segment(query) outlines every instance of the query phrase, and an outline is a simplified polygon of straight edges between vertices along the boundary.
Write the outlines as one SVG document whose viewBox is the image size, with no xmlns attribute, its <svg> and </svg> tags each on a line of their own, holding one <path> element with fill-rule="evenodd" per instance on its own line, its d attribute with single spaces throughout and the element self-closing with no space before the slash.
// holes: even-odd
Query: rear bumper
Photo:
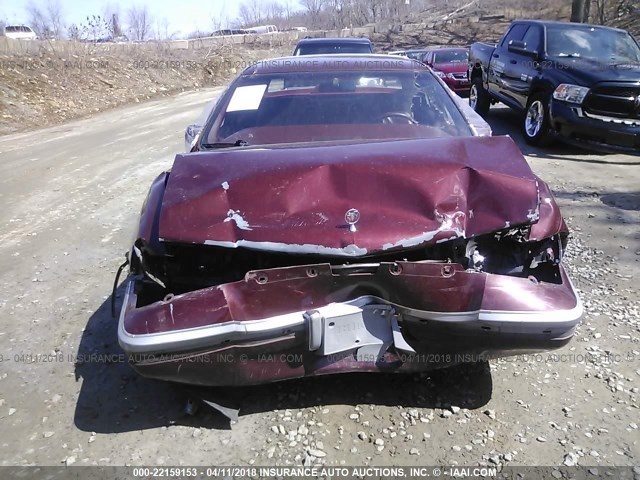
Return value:
<svg viewBox="0 0 640 480">
<path fill-rule="evenodd" d="M 207 385 L 240 385 L 261 383 L 311 375 L 357 371 L 415 371 L 432 369 L 469 361 L 559 348 L 570 340 L 582 315 L 582 306 L 564 270 L 561 284 L 533 283 L 527 279 L 463 271 L 449 264 L 398 262 L 399 270 L 391 264 L 380 264 L 366 275 L 335 275 L 328 264 L 248 272 L 246 280 L 176 296 L 168 300 L 137 308 L 136 279 L 130 280 L 119 322 L 118 334 L 120 345 L 129 354 L 133 367 L 143 375 L 166 380 Z M 376 295 L 361 295 L 365 288 Z"/>
<path fill-rule="evenodd" d="M 550 112 L 552 129 L 565 141 L 582 147 L 607 152 L 620 152 L 638 155 L 640 151 L 640 120 L 635 122 L 605 117 L 598 117 L 590 115 L 577 105 L 559 101 L 552 100 Z"/>
</svg>

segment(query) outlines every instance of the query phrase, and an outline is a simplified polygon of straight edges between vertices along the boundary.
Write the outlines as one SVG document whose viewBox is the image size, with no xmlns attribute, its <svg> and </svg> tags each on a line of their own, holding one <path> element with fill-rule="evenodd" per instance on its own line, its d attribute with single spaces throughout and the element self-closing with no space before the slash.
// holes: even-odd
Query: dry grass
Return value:
<svg viewBox="0 0 640 480">
<path fill-rule="evenodd" d="M 72 53 L 47 51 L 36 55 L 0 55 L 0 135 L 54 124 L 125 104 L 143 101 L 159 96 L 196 88 L 224 84 L 246 66 L 258 60 L 286 54 L 292 50 L 292 46 L 278 46 L 274 48 L 234 46 L 215 49 L 187 50 L 147 49 L 125 52 L 112 51 Z"/>
</svg>

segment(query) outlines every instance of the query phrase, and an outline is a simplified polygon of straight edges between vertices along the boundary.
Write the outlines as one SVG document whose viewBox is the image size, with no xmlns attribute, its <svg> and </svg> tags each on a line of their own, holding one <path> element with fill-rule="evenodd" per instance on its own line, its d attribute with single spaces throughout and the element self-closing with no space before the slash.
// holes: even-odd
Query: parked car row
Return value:
<svg viewBox="0 0 640 480">
<path fill-rule="evenodd" d="M 469 52 L 468 48 L 460 47 L 444 47 L 440 48 L 432 48 L 392 51 L 388 53 L 391 55 L 398 55 L 413 59 L 429 66 L 434 72 L 438 76 L 446 83 L 448 87 L 460 96 L 465 97 L 469 95 L 470 88 L 470 84 L 468 76 L 468 66 Z"/>
<path fill-rule="evenodd" d="M 388 52 L 412 58 L 427 64 L 454 91 L 462 96 L 468 96 L 471 107 L 482 116 L 487 115 L 491 105 L 501 102 L 521 114 L 521 128 L 524 139 L 533 146 L 546 146 L 557 140 L 598 151 L 618 151 L 640 155 L 640 44 L 631 34 L 623 30 L 598 25 L 534 20 L 513 21 L 497 45 L 476 42 L 469 48 L 435 48 Z"/>
<path fill-rule="evenodd" d="M 305 32 L 308 30 L 307 27 L 293 27 L 283 30 L 278 29 L 278 27 L 274 25 L 265 25 L 261 26 L 257 26 L 243 29 L 223 29 L 212 32 L 211 36 L 222 36 L 241 35 L 256 34 L 275 33 L 281 31 L 292 31 Z"/>
</svg>

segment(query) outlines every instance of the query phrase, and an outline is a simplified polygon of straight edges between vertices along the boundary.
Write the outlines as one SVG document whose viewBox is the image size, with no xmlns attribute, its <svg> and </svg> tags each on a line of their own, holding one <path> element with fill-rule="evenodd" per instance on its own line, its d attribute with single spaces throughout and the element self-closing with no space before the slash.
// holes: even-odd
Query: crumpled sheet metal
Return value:
<svg viewBox="0 0 640 480">
<path fill-rule="evenodd" d="M 537 222 L 539 214 L 539 180 L 533 173 L 515 144 L 509 137 L 461 137 L 446 139 L 423 139 L 361 144 L 203 152 L 177 156 L 168 181 L 159 217 L 159 236 L 163 241 L 216 245 L 230 248 L 241 246 L 264 250 L 344 256 L 362 256 L 461 237 L 469 237 L 513 226 Z M 344 213 L 354 208 L 360 212 L 355 232 L 348 228 Z"/>
<path fill-rule="evenodd" d="M 418 310 L 437 312 L 467 312 L 482 309 L 501 311 L 533 311 L 552 312 L 558 310 L 570 310 L 576 306 L 577 300 L 568 284 L 566 273 L 561 269 L 562 284 L 543 283 L 535 284 L 524 278 L 465 271 L 460 265 L 441 263 L 397 262 L 401 270 L 400 274 L 392 273 L 392 264 L 382 264 L 374 275 L 362 277 L 334 275 L 329 264 L 289 267 L 249 272 L 244 280 L 174 296 L 171 301 L 155 303 L 147 306 L 129 309 L 125 318 L 125 330 L 134 335 L 146 335 L 228 322 L 254 320 L 322 307 L 333 302 L 346 302 L 364 294 L 377 296 L 391 303 Z M 267 283 L 258 283 L 257 276 L 268 276 Z M 449 276 L 442 276 L 444 267 L 451 268 Z M 307 272 L 312 267 L 315 275 L 310 277 Z M 362 283 L 367 290 L 361 290 Z"/>
</svg>

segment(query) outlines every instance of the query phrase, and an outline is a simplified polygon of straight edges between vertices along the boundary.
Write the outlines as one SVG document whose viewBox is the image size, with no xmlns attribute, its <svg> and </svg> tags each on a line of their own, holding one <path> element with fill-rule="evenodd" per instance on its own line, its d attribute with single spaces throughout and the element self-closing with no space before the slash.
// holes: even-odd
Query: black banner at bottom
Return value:
<svg viewBox="0 0 640 480">
<path fill-rule="evenodd" d="M 640 480 L 640 467 L 625 466 L 584 466 L 568 467 L 536 466 L 505 467 L 487 466 L 326 466 L 317 466 L 139 466 L 133 467 L 77 466 L 64 467 L 54 466 L 0 466 L 0 479 L 49 480 L 67 479 L 72 480 L 118 480 L 177 479 L 200 480 L 261 479 L 295 479 L 310 480 L 314 479 L 349 480 L 406 479 L 410 480 L 441 479 L 552 480 L 556 479 L 589 480 L 601 479 L 618 480 Z"/>
</svg>

